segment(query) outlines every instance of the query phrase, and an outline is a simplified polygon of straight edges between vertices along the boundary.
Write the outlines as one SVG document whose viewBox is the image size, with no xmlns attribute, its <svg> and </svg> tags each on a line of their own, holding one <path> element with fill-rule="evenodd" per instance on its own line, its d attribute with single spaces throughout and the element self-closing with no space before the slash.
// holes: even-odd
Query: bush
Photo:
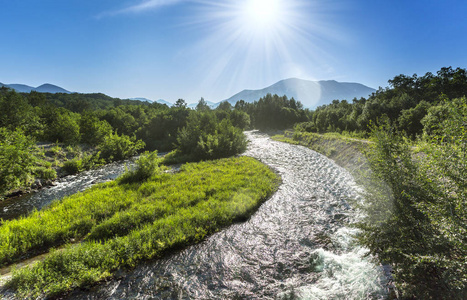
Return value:
<svg viewBox="0 0 467 300">
<path fill-rule="evenodd" d="M 464 98 L 464 105 L 457 110 L 451 111 L 451 115 L 442 125 L 443 130 L 438 131 L 438 136 L 433 138 L 431 149 L 425 155 L 414 158 L 409 144 L 386 125 L 374 131 L 376 142 L 373 149 L 368 155 L 375 183 L 367 198 L 366 210 L 368 217 L 358 225 L 363 231 L 359 238 L 361 243 L 370 248 L 371 253 L 377 256 L 382 262 L 392 264 L 396 285 L 401 291 L 404 297 L 422 299 L 467 299 L 467 266 L 466 262 L 467 252 L 467 228 L 467 198 L 466 181 L 467 175 L 466 150 L 467 131 L 465 127 L 467 123 L 467 106 Z"/>
<path fill-rule="evenodd" d="M 68 174 L 76 174 L 85 170 L 89 170 L 100 166 L 105 164 L 105 160 L 100 157 L 100 152 L 92 154 L 83 153 L 79 152 L 73 159 L 69 160 L 64 163 L 63 168 Z"/>
<path fill-rule="evenodd" d="M 139 157 L 135 164 L 137 164 L 133 170 L 129 170 L 122 175 L 119 179 L 120 183 L 142 182 L 149 179 L 155 175 L 160 174 L 162 171 L 160 165 L 163 159 L 158 157 L 157 151 L 152 152 L 146 152 Z"/>
<path fill-rule="evenodd" d="M 65 161 L 63 167 L 64 171 L 67 173 L 71 175 L 76 174 L 84 170 L 83 166 L 83 162 L 81 158 L 76 157 L 71 160 Z"/>
<path fill-rule="evenodd" d="M 112 128 L 110 124 L 105 120 L 101 121 L 96 116 L 91 113 L 86 113 L 81 117 L 80 124 L 81 142 L 86 143 L 93 146 L 96 146 L 103 143 L 105 137 L 112 133 Z"/>
<path fill-rule="evenodd" d="M 180 130 L 177 139 L 177 147 L 180 155 L 187 157 L 193 161 L 219 158 L 226 157 L 241 153 L 246 150 L 247 141 L 241 129 L 233 126 L 229 119 L 224 119 L 219 124 L 215 115 L 211 112 L 197 112 L 189 116 L 187 126 Z"/>
<path fill-rule="evenodd" d="M 143 141 L 139 140 L 136 141 L 136 138 L 131 138 L 126 135 L 120 135 L 111 133 L 105 137 L 103 141 L 98 147 L 101 152 L 101 156 L 106 162 L 117 161 L 127 159 L 137 154 L 138 150 L 145 148 L 145 144 Z"/>
<path fill-rule="evenodd" d="M 45 180 L 52 180 L 56 179 L 57 175 L 56 171 L 53 169 L 49 167 L 37 167 L 34 172 L 37 177 L 42 179 Z"/>
</svg>

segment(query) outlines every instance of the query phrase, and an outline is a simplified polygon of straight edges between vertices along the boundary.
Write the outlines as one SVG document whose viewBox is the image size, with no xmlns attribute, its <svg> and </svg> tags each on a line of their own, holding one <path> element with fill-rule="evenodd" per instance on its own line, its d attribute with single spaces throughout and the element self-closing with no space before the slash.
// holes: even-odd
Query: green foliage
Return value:
<svg viewBox="0 0 467 300">
<path fill-rule="evenodd" d="M 231 104 L 227 101 L 224 101 L 220 103 L 216 109 L 216 110 L 221 111 L 228 111 L 230 112 L 233 108 Z"/>
<path fill-rule="evenodd" d="M 70 175 L 79 173 L 83 171 L 92 169 L 100 166 L 105 164 L 106 160 L 100 157 L 101 152 L 92 153 L 78 152 L 72 159 L 68 160 L 63 163 L 63 170 Z"/>
<path fill-rule="evenodd" d="M 0 128 L 0 197 L 6 193 L 12 190 L 31 183 L 33 180 L 33 174 L 35 170 L 35 165 L 38 160 L 35 154 L 34 140 L 27 136 L 20 130 L 11 131 L 4 128 Z"/>
<path fill-rule="evenodd" d="M 157 151 L 152 152 L 145 152 L 136 160 L 135 165 L 136 165 L 134 169 L 130 170 L 125 173 L 119 178 L 119 182 L 124 183 L 138 182 L 142 182 L 151 178 L 156 175 L 160 174 L 163 170 L 160 165 L 163 159 L 158 157 Z"/>
<path fill-rule="evenodd" d="M 246 150 L 247 142 L 242 130 L 233 126 L 228 118 L 218 122 L 216 115 L 212 112 L 206 112 L 193 112 L 188 119 L 187 126 L 180 130 L 177 139 L 177 148 L 182 156 L 190 157 L 192 161 L 218 158 L 231 156 L 242 152 Z"/>
<path fill-rule="evenodd" d="M 187 105 L 186 101 L 182 99 L 178 99 L 174 105 L 174 107 L 178 108 L 182 108 L 183 109 L 187 107 Z"/>
<path fill-rule="evenodd" d="M 105 120 L 101 121 L 96 115 L 89 112 L 81 116 L 80 125 L 80 131 L 81 135 L 80 139 L 82 143 L 86 143 L 92 146 L 96 146 L 104 142 L 105 137 L 112 133 L 112 128 L 110 124 Z"/>
<path fill-rule="evenodd" d="M 312 115 L 311 124 L 302 130 L 312 132 L 340 132 L 345 131 L 352 132 L 356 131 L 370 133 L 372 124 L 383 124 L 385 119 L 389 119 L 398 131 L 407 133 L 412 138 L 424 133 L 431 134 L 430 126 L 436 126 L 436 119 L 443 114 L 443 109 L 437 106 L 444 100 L 467 96 L 467 73 L 465 69 L 443 68 L 434 75 L 430 73 L 420 77 L 415 74 L 413 76 L 399 75 L 388 81 L 390 86 L 384 89 L 380 88 L 367 99 L 363 98 L 359 100 L 355 99 L 350 103 L 345 100 L 335 100 L 330 104 L 318 107 Z M 421 120 L 431 112 L 431 116 L 424 120 L 429 125 L 423 126 Z"/>
<path fill-rule="evenodd" d="M 397 286 L 405 297 L 414 297 L 422 299 L 464 299 L 467 295 L 467 242 L 466 179 L 467 172 L 466 157 L 466 137 L 467 108 L 464 97 L 462 107 L 451 112 L 426 154 L 414 158 L 409 144 L 387 126 L 379 127 L 374 133 L 377 138 L 374 148 L 368 155 L 375 182 L 369 192 L 366 205 L 367 218 L 358 226 L 363 230 L 359 241 L 367 246 L 381 261 L 392 265 Z"/>
<path fill-rule="evenodd" d="M 0 95 L 0 126 L 8 129 L 13 132 L 17 129 L 21 129 L 26 132 L 36 135 L 40 132 L 41 128 L 40 120 L 37 112 L 27 101 L 21 94 L 19 94 L 12 90 L 8 90 L 4 95 Z"/>
<path fill-rule="evenodd" d="M 117 133 L 128 135 L 132 135 L 140 126 L 140 122 L 135 115 L 139 113 L 138 107 L 133 106 L 118 106 L 120 107 L 113 108 L 105 112 L 102 119 L 108 122 Z"/>
<path fill-rule="evenodd" d="M 303 105 L 299 102 L 293 99 L 293 98 L 289 100 L 286 96 L 281 96 L 269 94 L 253 103 L 247 103 L 241 100 L 235 105 L 235 109 L 241 111 L 246 112 L 250 117 L 252 127 L 259 129 L 284 129 L 292 126 L 298 122 L 303 122 L 308 120 L 308 118 L 305 110 L 303 110 Z"/>
<path fill-rule="evenodd" d="M 78 144 L 80 140 L 80 128 L 79 124 L 80 120 L 80 115 L 69 111 L 63 108 L 46 107 L 42 109 L 42 116 L 44 127 L 42 139 L 51 142 L 57 142 L 69 144 Z"/>
<path fill-rule="evenodd" d="M 430 107 L 429 103 L 425 101 L 422 101 L 413 108 L 402 110 L 400 115 L 398 119 L 399 124 L 399 128 L 402 128 L 407 134 L 413 138 L 418 134 L 422 133 L 423 129 L 423 126 L 421 122 L 424 117 L 426 116 L 427 112 Z"/>
<path fill-rule="evenodd" d="M 34 175 L 39 178 L 45 180 L 53 180 L 57 178 L 57 172 L 53 169 L 51 167 L 47 167 L 41 166 L 40 167 L 36 167 L 34 170 Z"/>
<path fill-rule="evenodd" d="M 205 98 L 201 98 L 196 106 L 196 110 L 199 111 L 209 111 L 210 109 L 209 105 L 207 103 L 204 99 Z"/>
<path fill-rule="evenodd" d="M 458 99 L 451 100 L 445 99 L 437 105 L 433 106 L 428 109 L 427 113 L 421 121 L 423 126 L 423 130 L 424 134 L 430 136 L 434 135 L 438 132 L 443 129 L 443 125 L 450 116 L 450 111 L 454 109 L 459 109 L 462 105 L 461 101 L 462 98 Z"/>
<path fill-rule="evenodd" d="M 130 137 L 125 135 L 112 134 L 105 136 L 103 142 L 98 147 L 101 152 L 101 157 L 108 162 L 113 161 L 123 160 L 135 155 L 139 151 L 137 150 L 143 149 L 145 145 L 143 141 L 138 140 L 134 137 Z"/>
<path fill-rule="evenodd" d="M 70 160 L 64 162 L 63 166 L 63 170 L 67 173 L 72 175 L 75 174 L 76 174 L 84 170 L 83 161 L 78 157 L 77 157 Z"/>
<path fill-rule="evenodd" d="M 269 168 L 251 158 L 242 157 L 185 165 L 176 173 L 159 173 L 152 176 L 150 180 L 132 183 L 114 182 L 98 185 L 84 192 L 66 198 L 42 211 L 33 213 L 28 217 L 5 222 L 0 228 L 0 265 L 14 261 L 19 257 L 39 249 L 47 250 L 75 239 L 83 242 L 52 253 L 42 262 L 30 267 L 15 271 L 9 286 L 18 290 L 20 296 L 34 298 L 40 295 L 57 295 L 75 287 L 81 287 L 110 276 L 119 268 L 134 267 L 139 261 L 160 257 L 165 253 L 201 241 L 207 236 L 234 222 L 245 220 L 268 197 L 273 193 L 278 184 L 278 178 Z M 154 158 L 150 153 L 141 160 L 141 165 L 153 164 Z"/>
<path fill-rule="evenodd" d="M 179 107 L 175 107 L 171 109 L 160 110 L 156 112 L 152 112 L 147 123 L 142 125 L 142 126 L 136 133 L 137 138 L 143 140 L 146 144 L 146 149 L 150 150 L 169 151 L 173 149 L 175 144 L 178 131 L 185 126 L 190 112 L 191 111 L 184 106 Z"/>
<path fill-rule="evenodd" d="M 236 110 L 235 110 L 230 113 L 229 117 L 232 124 L 234 126 L 243 130 L 249 129 L 251 124 L 250 117 L 247 113 L 242 111 Z"/>
</svg>

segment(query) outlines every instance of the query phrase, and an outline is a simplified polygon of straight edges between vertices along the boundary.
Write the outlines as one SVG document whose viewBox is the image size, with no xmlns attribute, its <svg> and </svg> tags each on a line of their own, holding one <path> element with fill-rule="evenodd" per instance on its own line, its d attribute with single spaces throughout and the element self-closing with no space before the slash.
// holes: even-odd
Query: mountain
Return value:
<svg viewBox="0 0 467 300">
<path fill-rule="evenodd" d="M 155 101 L 145 98 L 129 98 L 129 100 L 133 100 L 152 103 Z"/>
<path fill-rule="evenodd" d="M 35 91 L 43 93 L 72 93 L 62 88 L 55 85 L 49 84 L 44 84 L 40 86 L 36 88 L 35 87 Z"/>
<path fill-rule="evenodd" d="M 208 106 L 212 109 L 218 108 L 216 107 L 219 106 L 220 102 L 219 103 L 215 103 L 210 101 L 205 101 Z M 187 105 L 187 107 L 194 109 L 195 109 L 198 104 L 198 102 L 194 103 L 192 103 Z"/>
<path fill-rule="evenodd" d="M 136 100 L 146 102 L 152 103 L 156 102 L 160 104 L 164 104 L 170 107 L 170 106 L 174 105 L 173 104 L 169 102 L 162 99 L 160 99 L 156 100 L 156 101 L 145 98 L 131 98 L 128 100 Z"/>
<path fill-rule="evenodd" d="M 169 102 L 162 99 L 159 99 L 155 101 L 158 103 L 163 104 L 164 104 L 170 107 L 173 105 L 173 104 Z"/>
<path fill-rule="evenodd" d="M 346 100 L 350 101 L 355 98 L 367 97 L 377 90 L 358 83 L 338 82 L 333 80 L 323 81 L 312 81 L 293 78 L 282 80 L 264 89 L 256 90 L 245 90 L 236 94 L 228 99 L 224 100 L 230 102 L 233 106 L 238 100 L 243 100 L 247 102 L 253 102 L 258 100 L 268 94 L 276 94 L 280 96 L 286 95 L 289 99 L 293 97 L 296 100 L 300 101 L 305 107 L 313 109 L 321 105 L 330 103 L 334 100 Z"/>
<path fill-rule="evenodd" d="M 9 88 L 13 89 L 17 92 L 24 93 L 29 93 L 32 91 L 36 91 L 42 93 L 72 93 L 62 88 L 55 85 L 49 84 L 44 84 L 36 88 L 27 85 L 21 84 L 4 84 L 0 83 L 0 86 L 5 86 Z"/>
<path fill-rule="evenodd" d="M 35 89 L 34 87 L 26 86 L 28 85 L 18 84 L 12 84 L 8 85 L 5 85 L 5 86 L 15 90 L 16 92 L 27 93 L 28 93 Z"/>
</svg>

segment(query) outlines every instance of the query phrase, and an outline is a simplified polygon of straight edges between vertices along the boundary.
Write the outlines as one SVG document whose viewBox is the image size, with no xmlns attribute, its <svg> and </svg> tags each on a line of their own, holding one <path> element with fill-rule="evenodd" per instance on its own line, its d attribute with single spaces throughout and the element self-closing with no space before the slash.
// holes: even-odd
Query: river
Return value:
<svg viewBox="0 0 467 300">
<path fill-rule="evenodd" d="M 114 279 L 87 290 L 75 290 L 68 297 L 72 299 L 314 299 L 386 299 L 387 282 L 382 267 L 372 262 L 371 258 L 365 256 L 367 250 L 355 245 L 352 236 L 356 231 L 350 225 L 360 217 L 359 212 L 353 209 L 350 203 L 361 200 L 359 188 L 350 174 L 327 158 L 307 148 L 273 141 L 260 132 L 246 132 L 250 142 L 246 155 L 254 157 L 269 165 L 281 175 L 283 182 L 276 193 L 246 222 L 234 225 L 213 235 L 203 242 L 161 259 L 145 263 L 128 272 L 120 272 Z"/>
<path fill-rule="evenodd" d="M 122 162 L 114 162 L 97 169 L 83 172 L 76 175 L 71 175 L 60 178 L 55 182 L 53 186 L 47 187 L 35 192 L 3 201 L 0 201 L 0 219 L 5 221 L 17 218 L 26 215 L 35 209 L 40 210 L 45 207 L 53 201 L 60 199 L 68 195 L 74 194 L 87 188 L 97 183 L 113 180 L 123 173 L 127 168 L 132 166 L 134 159 L 130 159 Z"/>
</svg>

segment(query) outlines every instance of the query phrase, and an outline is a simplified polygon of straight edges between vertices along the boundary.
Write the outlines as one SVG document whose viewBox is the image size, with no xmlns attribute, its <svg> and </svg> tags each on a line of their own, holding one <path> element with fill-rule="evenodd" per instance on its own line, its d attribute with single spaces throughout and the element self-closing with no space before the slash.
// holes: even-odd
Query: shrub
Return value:
<svg viewBox="0 0 467 300">
<path fill-rule="evenodd" d="M 367 217 L 359 226 L 363 231 L 359 238 L 364 245 L 383 262 L 393 266 L 396 285 L 402 292 L 404 297 L 422 299 L 464 299 L 467 295 L 467 266 L 464 261 L 467 256 L 467 231 L 465 225 L 467 221 L 467 200 L 465 179 L 467 175 L 466 152 L 467 131 L 465 127 L 467 123 L 467 106 L 464 99 L 463 107 L 452 111 L 450 117 L 443 123 L 427 153 L 414 159 L 410 145 L 386 125 L 375 130 L 374 134 L 377 138 L 372 150 L 368 155 L 375 182 L 374 187 L 369 190 L 366 207 Z"/>
<path fill-rule="evenodd" d="M 177 147 L 180 155 L 187 157 L 193 161 L 219 158 L 226 157 L 241 153 L 246 150 L 247 141 L 241 129 L 233 126 L 229 119 L 225 119 L 219 123 L 215 115 L 211 112 L 197 112 L 189 116 L 187 126 L 180 130 L 177 139 Z"/>
<path fill-rule="evenodd" d="M 80 137 L 80 131 L 79 125 L 80 115 L 69 111 L 64 108 L 49 108 L 43 110 L 44 127 L 43 138 L 48 141 L 54 142 L 56 141 L 68 144 L 75 144 L 79 143 Z"/>
<path fill-rule="evenodd" d="M 64 171 L 71 175 L 76 174 L 82 171 L 83 171 L 83 163 L 82 159 L 76 157 L 71 160 L 65 161 L 63 167 Z"/>
<path fill-rule="evenodd" d="M 117 161 L 126 159 L 137 154 L 138 150 L 142 149 L 145 145 L 143 141 L 140 140 L 136 141 L 136 138 L 125 135 L 120 135 L 111 133 L 105 137 L 103 141 L 98 147 L 101 152 L 101 156 L 104 160 L 108 162 L 113 161 Z"/>
<path fill-rule="evenodd" d="M 44 180 L 52 180 L 56 179 L 57 175 L 56 171 L 53 169 L 49 167 L 37 167 L 34 172 L 36 176 Z"/>
<path fill-rule="evenodd" d="M 133 170 L 129 170 L 122 175 L 119 179 L 121 183 L 141 182 L 146 180 L 162 172 L 160 165 L 162 161 L 162 158 L 159 158 L 156 151 L 152 152 L 146 152 L 139 157 L 135 164 L 137 164 Z"/>
</svg>

